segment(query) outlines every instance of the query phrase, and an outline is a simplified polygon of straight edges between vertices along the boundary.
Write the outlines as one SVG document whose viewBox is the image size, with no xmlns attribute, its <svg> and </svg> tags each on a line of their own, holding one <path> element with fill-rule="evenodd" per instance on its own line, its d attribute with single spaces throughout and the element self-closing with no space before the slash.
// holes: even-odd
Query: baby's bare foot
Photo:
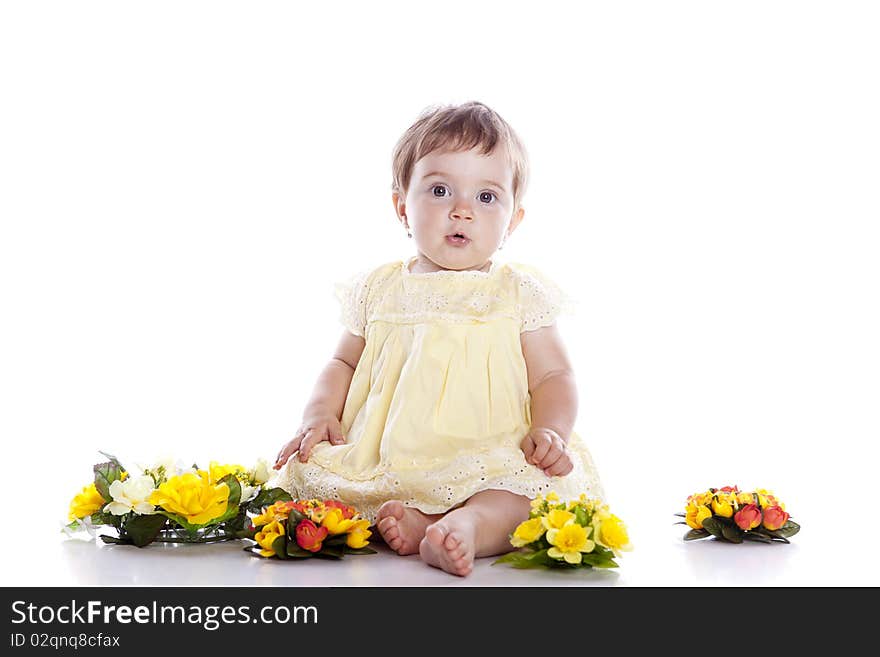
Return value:
<svg viewBox="0 0 880 657">
<path fill-rule="evenodd" d="M 475 554 L 475 524 L 468 519 L 464 514 L 450 514 L 429 526 L 425 531 L 425 535 L 419 545 L 419 550 L 422 560 L 435 567 L 440 568 L 454 575 L 465 576 L 472 572 Z"/>
<path fill-rule="evenodd" d="M 438 516 L 427 515 L 416 509 L 406 507 L 398 500 L 391 500 L 383 504 L 378 510 L 376 526 L 384 541 L 395 551 L 401 555 L 416 554 L 419 550 L 419 544 L 425 534 L 426 529 Z"/>
</svg>

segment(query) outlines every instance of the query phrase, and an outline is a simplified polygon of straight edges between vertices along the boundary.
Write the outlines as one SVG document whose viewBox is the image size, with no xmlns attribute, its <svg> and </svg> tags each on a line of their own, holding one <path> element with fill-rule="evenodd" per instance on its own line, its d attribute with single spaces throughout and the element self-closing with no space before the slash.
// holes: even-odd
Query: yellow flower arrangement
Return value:
<svg viewBox="0 0 880 657">
<path fill-rule="evenodd" d="M 354 508 L 333 500 L 308 499 L 279 501 L 263 508 L 253 521 L 249 537 L 258 544 L 244 549 L 263 557 L 276 557 L 280 559 L 293 559 L 317 556 L 338 559 L 347 554 L 374 554 L 375 550 L 368 547 L 368 539 L 371 533 L 368 520 L 362 518 Z"/>
<path fill-rule="evenodd" d="M 685 519 L 676 524 L 685 524 L 691 528 L 684 536 L 685 541 L 713 537 L 719 540 L 735 543 L 741 543 L 746 540 L 768 543 L 775 542 L 789 543 L 788 538 L 799 532 L 800 526 L 790 519 L 790 514 L 785 511 L 785 505 L 766 489 L 758 489 L 752 492 L 740 491 L 737 486 L 727 486 L 719 489 L 713 488 L 688 496 L 684 513 L 675 514 Z"/>
<path fill-rule="evenodd" d="M 510 537 L 511 546 L 519 549 L 499 558 L 494 563 L 506 563 L 518 568 L 554 567 L 583 568 L 609 568 L 618 567 L 613 558 L 619 557 L 621 552 L 632 549 L 625 524 L 601 501 L 581 495 L 577 501 L 563 502 L 553 491 L 545 496 L 540 496 L 531 501 L 529 518 L 518 525 Z"/>
</svg>

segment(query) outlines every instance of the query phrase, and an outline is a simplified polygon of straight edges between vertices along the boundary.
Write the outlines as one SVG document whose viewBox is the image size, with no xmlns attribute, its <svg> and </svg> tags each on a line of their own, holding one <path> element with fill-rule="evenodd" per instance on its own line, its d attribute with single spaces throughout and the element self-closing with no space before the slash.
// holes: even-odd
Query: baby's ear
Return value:
<svg viewBox="0 0 880 657">
<path fill-rule="evenodd" d="M 513 232 L 521 222 L 524 216 L 524 209 L 520 206 L 513 215 L 507 232 L 508 235 L 512 234 Z"/>
<path fill-rule="evenodd" d="M 405 197 L 401 196 L 399 192 L 393 190 L 392 195 L 392 200 L 393 206 L 398 217 L 405 215 Z"/>
</svg>

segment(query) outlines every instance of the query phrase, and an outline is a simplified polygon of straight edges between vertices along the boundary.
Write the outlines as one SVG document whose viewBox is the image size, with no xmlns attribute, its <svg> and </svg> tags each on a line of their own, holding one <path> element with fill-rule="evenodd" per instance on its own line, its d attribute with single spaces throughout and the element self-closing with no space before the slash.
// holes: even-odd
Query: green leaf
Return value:
<svg viewBox="0 0 880 657">
<path fill-rule="evenodd" d="M 786 543 L 790 543 L 786 537 L 780 534 L 779 530 L 768 530 L 764 527 L 762 533 L 767 536 L 776 541 Z"/>
<path fill-rule="evenodd" d="M 92 523 L 96 525 L 109 525 L 118 526 L 119 523 L 116 521 L 119 517 L 109 513 L 98 512 L 91 514 L 90 518 Z"/>
<path fill-rule="evenodd" d="M 773 543 L 772 539 L 752 530 L 744 533 L 743 538 L 745 540 L 767 543 Z"/>
<path fill-rule="evenodd" d="M 233 506 L 237 509 L 239 505 L 241 497 L 241 488 L 240 483 L 234 474 L 230 473 L 220 479 L 217 483 L 224 483 L 229 487 L 228 506 Z"/>
<path fill-rule="evenodd" d="M 130 540 L 128 540 L 111 536 L 105 534 L 101 534 L 100 537 L 102 541 L 109 544 L 131 545 L 134 543 Z"/>
<path fill-rule="evenodd" d="M 302 558 L 308 558 L 314 556 L 314 553 L 311 552 L 302 548 L 293 540 L 289 540 L 287 543 L 287 554 L 289 557 Z"/>
<path fill-rule="evenodd" d="M 722 527 L 722 534 L 723 538 L 733 543 L 743 543 L 743 531 L 739 528 L 733 525 L 723 524 Z"/>
<path fill-rule="evenodd" d="M 247 515 L 244 508 L 240 508 L 236 516 L 231 520 L 227 522 L 227 530 L 234 533 L 245 531 L 248 523 Z"/>
<path fill-rule="evenodd" d="M 276 487 L 275 488 L 261 489 L 257 496 L 248 503 L 248 510 L 257 513 L 261 513 L 263 508 L 271 505 L 278 501 L 292 501 L 292 498 L 288 492 L 280 488 Z"/>
<path fill-rule="evenodd" d="M 111 501 L 112 497 L 109 492 L 110 485 L 115 481 L 121 479 L 122 467 L 116 462 L 112 461 L 110 462 L 95 464 L 93 467 L 95 487 L 103 499 L 107 502 Z"/>
<path fill-rule="evenodd" d="M 289 527 L 294 527 L 301 521 L 308 517 L 296 509 L 290 509 L 288 517 L 289 519 L 293 519 L 293 522 L 289 522 Z M 290 529 L 291 533 L 294 529 Z"/>
<path fill-rule="evenodd" d="M 152 515 L 136 515 L 126 522 L 124 528 L 127 533 L 137 547 L 143 547 L 154 541 L 156 537 L 164 526 L 167 521 L 166 517 L 160 514 L 154 514 Z"/>
<path fill-rule="evenodd" d="M 587 553 L 582 555 L 582 563 L 587 564 L 593 567 L 602 568 L 617 568 L 618 564 L 613 559 L 601 554 Z"/>
<path fill-rule="evenodd" d="M 347 540 L 347 534 L 340 534 L 329 537 L 323 541 L 323 545 L 330 546 L 345 545 Z"/>
<path fill-rule="evenodd" d="M 581 526 L 584 527 L 588 526 L 589 522 L 589 519 L 586 512 L 584 508 L 579 505 L 575 507 L 575 522 Z"/>
<path fill-rule="evenodd" d="M 790 519 L 778 530 L 776 530 L 779 535 L 786 538 L 790 537 L 796 534 L 800 530 L 800 526 L 796 523 Z"/>
<path fill-rule="evenodd" d="M 284 535 L 280 535 L 273 541 L 272 545 L 272 549 L 275 553 L 278 558 L 283 559 L 288 559 L 287 550 L 288 546 L 286 537 Z"/>
<path fill-rule="evenodd" d="M 718 538 L 723 538 L 722 529 L 723 525 L 717 521 L 716 517 L 712 516 L 703 520 L 702 525 L 703 529 L 704 529 L 714 536 Z"/>
<path fill-rule="evenodd" d="M 174 513 L 161 509 L 157 509 L 156 513 L 160 515 L 164 516 L 179 526 L 187 531 L 190 535 L 195 536 L 200 528 L 201 528 L 205 525 L 192 524 L 184 517 Z"/>
<path fill-rule="evenodd" d="M 497 559 L 492 563 L 507 563 L 516 568 L 531 568 L 552 567 L 558 564 L 556 561 L 547 555 L 547 550 L 529 551 L 520 550 L 507 553 Z"/>
<path fill-rule="evenodd" d="M 684 537 L 683 541 L 688 541 L 701 539 L 710 536 L 711 534 L 708 530 L 704 529 L 691 529 Z"/>
<path fill-rule="evenodd" d="M 339 546 L 329 546 L 323 542 L 321 550 L 317 553 L 317 555 L 330 557 L 336 559 L 341 559 L 344 553 L 343 547 Z"/>
</svg>

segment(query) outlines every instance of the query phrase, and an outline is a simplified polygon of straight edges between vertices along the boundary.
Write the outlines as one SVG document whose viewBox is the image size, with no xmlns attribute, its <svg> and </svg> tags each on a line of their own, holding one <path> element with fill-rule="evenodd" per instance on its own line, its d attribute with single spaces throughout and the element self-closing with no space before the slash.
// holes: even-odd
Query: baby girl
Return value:
<svg viewBox="0 0 880 657">
<path fill-rule="evenodd" d="M 462 577 L 472 571 L 475 557 L 493 556 L 512 550 L 508 535 L 529 515 L 530 499 L 554 490 L 561 498 L 603 497 L 600 482 L 587 448 L 574 430 L 578 398 L 572 369 L 555 323 L 566 299 L 560 289 L 532 266 L 497 262 L 496 253 L 521 223 L 528 171 L 527 154 L 515 131 L 494 111 L 480 102 L 429 108 L 404 132 L 393 152 L 392 198 L 396 215 L 416 247 L 414 256 L 364 271 L 337 286 L 345 329 L 332 358 L 319 377 L 298 430 L 278 454 L 276 483 L 298 498 L 334 498 L 353 506 L 369 518 L 390 548 L 402 555 L 419 554 L 426 563 Z"/>
</svg>

